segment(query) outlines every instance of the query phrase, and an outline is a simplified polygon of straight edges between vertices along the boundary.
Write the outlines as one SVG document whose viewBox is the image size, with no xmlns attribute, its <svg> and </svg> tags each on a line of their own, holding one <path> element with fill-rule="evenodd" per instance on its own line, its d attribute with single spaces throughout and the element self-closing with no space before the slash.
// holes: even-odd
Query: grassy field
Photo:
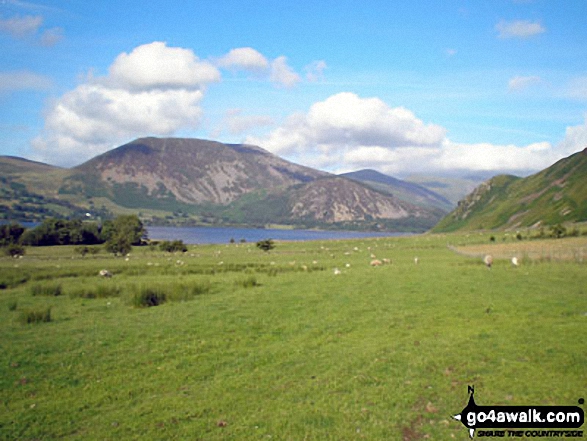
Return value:
<svg viewBox="0 0 587 441">
<path fill-rule="evenodd" d="M 474 385 L 478 405 L 574 405 L 587 395 L 587 264 L 577 259 L 533 259 L 529 252 L 519 268 L 509 264 L 510 252 L 498 253 L 504 243 L 489 244 L 488 235 L 467 234 L 320 242 L 283 243 L 266 254 L 251 244 L 192 246 L 187 253 L 173 255 L 143 247 L 134 249 L 129 258 L 114 258 L 104 254 L 80 257 L 70 247 L 28 249 L 24 259 L 0 258 L 0 439 L 133 440 L 366 440 L 469 439 L 465 428 L 450 418 L 467 404 L 467 385 Z M 497 260 L 489 271 L 477 254 L 493 251 Z M 372 256 L 392 262 L 372 268 Z M 107 268 L 114 277 L 102 280 L 97 272 Z M 548 248 L 559 241 L 532 242 Z M 153 307 L 139 307 L 141 302 L 161 303 Z"/>
</svg>

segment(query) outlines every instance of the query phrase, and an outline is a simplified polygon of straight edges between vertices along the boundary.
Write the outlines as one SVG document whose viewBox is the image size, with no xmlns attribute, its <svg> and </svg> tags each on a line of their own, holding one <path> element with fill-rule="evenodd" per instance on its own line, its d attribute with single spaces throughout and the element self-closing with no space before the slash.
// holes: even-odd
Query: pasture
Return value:
<svg viewBox="0 0 587 441">
<path fill-rule="evenodd" d="M 137 439 L 144 440 L 365 440 L 468 439 L 466 428 L 450 418 L 467 404 L 467 385 L 474 385 L 478 405 L 574 405 L 587 394 L 587 262 L 577 259 L 535 259 L 529 250 L 518 267 L 511 266 L 509 251 L 497 252 L 505 243 L 489 244 L 488 235 L 439 235 L 318 242 L 276 242 L 276 249 L 263 253 L 253 243 L 191 246 L 187 253 L 171 254 L 145 247 L 135 248 L 127 259 L 102 253 L 81 257 L 70 247 L 28 248 L 24 259 L 0 258 L 0 439 L 44 439 L 93 440 Z M 477 254 L 496 251 L 492 270 L 487 269 Z M 544 248 L 562 243 L 556 240 L 533 241 Z M 141 307 L 145 298 L 158 300 L 159 306 Z M 376 267 L 369 265 L 373 258 L 392 261 Z M 114 275 L 110 279 L 97 276 L 105 268 Z M 45 318 L 49 310 L 50 321 L 34 318 L 34 312 Z"/>
</svg>

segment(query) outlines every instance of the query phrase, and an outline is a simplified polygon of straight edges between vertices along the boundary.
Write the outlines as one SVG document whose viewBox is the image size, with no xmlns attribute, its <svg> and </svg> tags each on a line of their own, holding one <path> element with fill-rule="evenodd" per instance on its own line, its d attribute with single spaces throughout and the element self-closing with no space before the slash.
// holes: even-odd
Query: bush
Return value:
<svg viewBox="0 0 587 441">
<path fill-rule="evenodd" d="M 30 291 L 32 296 L 58 296 L 62 294 L 62 288 L 60 284 L 39 284 L 31 286 Z"/>
<path fill-rule="evenodd" d="M 46 307 L 48 308 L 33 310 L 26 310 L 21 312 L 19 319 L 21 323 L 26 324 L 46 322 L 51 322 L 51 307 Z"/>
<path fill-rule="evenodd" d="M 172 252 L 187 252 L 187 247 L 183 242 L 182 240 L 176 240 L 172 241 L 165 241 L 161 242 L 159 246 L 161 251 Z"/>
<path fill-rule="evenodd" d="M 22 245 L 16 244 L 10 244 L 4 248 L 5 254 L 9 256 L 14 257 L 23 256 L 25 253 L 25 249 Z"/>
<path fill-rule="evenodd" d="M 265 240 L 261 240 L 256 243 L 256 246 L 260 249 L 266 252 L 270 251 L 271 249 L 275 248 L 275 245 L 272 239 L 267 239 Z"/>
<path fill-rule="evenodd" d="M 146 287 L 141 289 L 133 296 L 132 302 L 135 307 L 146 307 L 157 306 L 161 304 L 166 302 L 167 296 L 163 289 L 155 287 Z"/>
</svg>

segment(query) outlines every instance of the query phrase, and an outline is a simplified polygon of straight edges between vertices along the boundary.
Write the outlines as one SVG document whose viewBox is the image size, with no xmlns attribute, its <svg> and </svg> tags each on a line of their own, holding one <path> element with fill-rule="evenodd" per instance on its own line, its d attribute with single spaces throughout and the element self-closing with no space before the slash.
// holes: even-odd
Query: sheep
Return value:
<svg viewBox="0 0 587 441">
<path fill-rule="evenodd" d="M 99 276 L 107 278 L 111 278 L 112 277 L 112 273 L 109 271 L 104 269 L 99 271 Z"/>
<path fill-rule="evenodd" d="M 493 262 L 493 257 L 490 255 L 486 255 L 483 260 L 485 265 L 486 265 L 488 269 L 491 269 Z"/>
<path fill-rule="evenodd" d="M 511 261 L 512 265 L 516 267 L 519 266 L 519 262 L 517 257 L 513 256 L 515 257 L 512 257 Z"/>
<path fill-rule="evenodd" d="M 340 275 L 341 273 L 341 272 L 338 268 L 334 268 L 334 275 Z"/>
<path fill-rule="evenodd" d="M 383 263 L 379 260 L 375 259 L 370 262 L 370 265 L 374 267 L 381 266 L 382 264 Z"/>
<path fill-rule="evenodd" d="M 382 262 L 385 264 L 391 264 L 391 259 L 385 258 L 381 260 L 383 261 Z"/>
<path fill-rule="evenodd" d="M 417 257 L 414 258 L 414 263 L 417 265 L 419 262 L 419 258 Z"/>
</svg>

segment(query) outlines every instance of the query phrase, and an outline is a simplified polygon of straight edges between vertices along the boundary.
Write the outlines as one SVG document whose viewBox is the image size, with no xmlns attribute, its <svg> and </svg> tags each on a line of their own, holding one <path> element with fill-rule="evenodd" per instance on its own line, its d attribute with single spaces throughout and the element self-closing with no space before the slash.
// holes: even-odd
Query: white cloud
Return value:
<svg viewBox="0 0 587 441">
<path fill-rule="evenodd" d="M 44 19 L 40 16 L 29 16 L 17 17 L 19 16 L 6 19 L 0 19 L 0 30 L 9 34 L 14 38 L 24 38 L 36 34 Z"/>
<path fill-rule="evenodd" d="M 301 82 L 301 76 L 293 70 L 287 63 L 287 58 L 284 56 L 280 56 L 270 61 L 263 55 L 255 49 L 248 47 L 232 49 L 229 53 L 217 59 L 215 64 L 219 67 L 234 71 L 239 70 L 245 70 L 263 78 L 267 78 L 275 85 L 279 87 L 291 88 Z M 316 81 L 322 76 L 323 70 L 327 67 L 324 61 L 318 61 L 306 67 L 308 73 L 307 77 L 308 81 Z"/>
<path fill-rule="evenodd" d="M 71 165 L 103 152 L 133 137 L 152 135 L 168 136 L 181 129 L 198 127 L 202 116 L 200 105 L 206 85 L 221 78 L 219 72 L 208 63 L 199 61 L 193 52 L 187 49 L 168 47 L 163 43 L 155 42 L 138 47 L 129 54 L 124 53 L 118 56 L 111 66 L 107 77 L 92 78 L 62 96 L 50 105 L 46 113 L 45 124 L 42 134 L 33 140 L 32 145 L 38 153 L 37 159 L 65 165 Z"/>
<path fill-rule="evenodd" d="M 287 58 L 284 56 L 280 56 L 271 62 L 271 67 L 270 80 L 274 83 L 278 85 L 283 86 L 287 88 L 291 88 L 301 81 L 300 77 L 287 63 Z"/>
<path fill-rule="evenodd" d="M 109 69 L 109 80 L 118 86 L 139 90 L 148 90 L 154 88 L 164 89 L 197 87 L 203 84 L 220 80 L 220 72 L 210 63 L 201 61 L 191 50 L 177 47 L 169 47 L 163 42 L 155 42 L 139 46 L 129 54 L 123 53 L 119 55 Z"/>
<path fill-rule="evenodd" d="M 28 71 L 14 71 L 12 72 L 4 72 L 0 73 L 0 92 L 8 92 L 22 90 L 48 90 L 51 86 L 52 82 L 48 77 Z"/>
<path fill-rule="evenodd" d="M 539 84 L 542 81 L 540 76 L 517 76 L 510 79 L 508 83 L 508 90 L 511 92 L 518 92 L 523 90 L 531 86 Z"/>
<path fill-rule="evenodd" d="M 344 92 L 332 96 L 325 100 L 312 105 L 307 114 L 295 114 L 290 116 L 283 125 L 262 139 L 249 138 L 248 142 L 255 143 L 276 153 L 300 157 L 320 153 L 332 155 L 342 154 L 358 147 L 381 147 L 385 149 L 438 145 L 444 137 L 445 130 L 441 127 L 433 124 L 426 125 L 411 112 L 403 107 L 392 108 L 378 98 L 362 98 L 352 93 Z"/>
<path fill-rule="evenodd" d="M 218 60 L 217 64 L 221 67 L 230 68 L 237 68 L 256 72 L 268 69 L 269 63 L 267 59 L 260 53 L 254 49 L 249 47 L 232 49 L 228 54 Z"/>
<path fill-rule="evenodd" d="M 258 145 L 294 161 L 334 172 L 340 172 L 371 168 L 391 175 L 402 176 L 414 173 L 441 173 L 459 171 L 478 171 L 519 173 L 546 168 L 562 158 L 587 147 L 587 118 L 584 124 L 567 128 L 565 138 L 555 146 L 547 142 L 538 142 L 526 145 L 496 145 L 489 143 L 470 144 L 453 142 L 447 138 L 445 128 L 432 124 L 426 124 L 405 108 L 392 108 L 378 98 L 361 98 L 351 93 L 341 93 L 312 105 L 308 112 L 291 115 L 282 126 L 259 138 L 249 137 L 246 142 Z"/>
<path fill-rule="evenodd" d="M 498 32 L 498 37 L 503 39 L 508 38 L 528 38 L 545 32 L 547 30 L 538 22 L 533 22 L 526 20 L 508 21 L 502 20 L 494 27 Z"/>
</svg>

